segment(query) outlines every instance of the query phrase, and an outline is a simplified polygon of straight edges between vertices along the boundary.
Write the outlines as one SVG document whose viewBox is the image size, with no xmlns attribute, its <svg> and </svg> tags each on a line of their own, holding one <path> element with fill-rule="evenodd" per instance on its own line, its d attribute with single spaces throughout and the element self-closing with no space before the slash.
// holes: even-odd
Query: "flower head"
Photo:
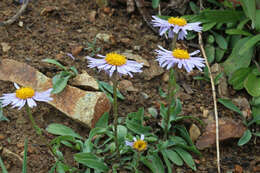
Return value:
<svg viewBox="0 0 260 173">
<path fill-rule="evenodd" d="M 19 107 L 17 108 L 20 109 L 26 104 L 27 101 L 28 106 L 32 108 L 33 107 L 37 105 L 35 101 L 40 101 L 47 102 L 52 100 L 52 98 L 50 96 L 52 89 L 48 89 L 47 91 L 41 92 L 37 92 L 33 89 L 30 87 L 22 87 L 20 88 L 15 82 L 14 84 L 15 88 L 17 89 L 15 93 L 11 93 L 5 94 L 4 93 L 2 97 L 0 97 L 0 100 L 2 100 L 2 106 L 4 107 L 10 104 L 11 104 L 13 108 L 15 107 Z"/>
<path fill-rule="evenodd" d="M 183 18 L 175 17 L 171 17 L 167 20 L 164 20 L 156 16 L 151 16 L 153 17 L 152 24 L 155 27 L 160 27 L 159 32 L 160 35 L 162 35 L 168 31 L 168 36 L 169 38 L 173 38 L 175 32 L 177 34 L 178 32 L 178 39 L 183 40 L 185 37 L 186 39 L 187 31 L 191 31 L 200 32 L 202 29 L 203 28 L 199 26 L 200 24 L 200 22 L 191 23 L 187 23 L 187 21 Z"/>
<path fill-rule="evenodd" d="M 114 71 L 116 71 L 121 75 L 130 75 L 132 78 L 132 72 L 136 73 L 137 72 L 142 72 L 141 68 L 142 68 L 143 65 L 134 61 L 128 60 L 127 60 L 125 56 L 115 53 L 109 53 L 105 55 L 107 56 L 98 55 L 98 56 L 104 58 L 102 59 L 97 59 L 87 56 L 86 59 L 88 59 L 90 62 L 88 66 L 88 67 L 92 68 L 96 67 L 100 70 L 104 70 L 108 73 L 110 77 L 113 75 Z"/>
<path fill-rule="evenodd" d="M 168 69 L 172 68 L 176 63 L 178 66 L 178 68 L 182 68 L 182 65 L 186 70 L 187 72 L 191 72 L 195 66 L 196 67 L 201 71 L 203 70 L 201 68 L 205 66 L 204 63 L 204 59 L 200 57 L 194 57 L 192 56 L 200 52 L 199 50 L 195 51 L 191 53 L 188 53 L 188 51 L 183 49 L 174 49 L 173 51 L 169 51 L 158 45 L 159 49 L 155 50 L 157 54 L 157 58 L 156 61 L 158 61 L 160 66 L 162 67 L 166 67 Z"/>
<path fill-rule="evenodd" d="M 140 139 L 137 140 L 134 136 L 133 140 L 134 138 L 134 142 L 125 141 L 125 144 L 128 146 L 130 146 L 140 152 L 146 150 L 147 148 L 147 143 L 148 142 L 144 141 L 144 135 L 142 134 L 140 138 Z"/>
</svg>

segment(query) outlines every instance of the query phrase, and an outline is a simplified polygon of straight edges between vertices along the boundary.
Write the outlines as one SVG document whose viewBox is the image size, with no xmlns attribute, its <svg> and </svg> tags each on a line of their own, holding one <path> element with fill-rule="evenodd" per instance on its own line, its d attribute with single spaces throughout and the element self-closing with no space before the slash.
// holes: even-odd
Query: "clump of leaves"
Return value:
<svg viewBox="0 0 260 173">
<path fill-rule="evenodd" d="M 83 49 L 86 50 L 91 51 L 90 56 L 93 56 L 98 53 L 101 49 L 101 47 L 96 47 L 96 36 L 92 42 L 85 42 L 85 45 L 88 47 Z"/>
<path fill-rule="evenodd" d="M 52 79 L 53 88 L 52 92 L 53 94 L 57 94 L 63 91 L 67 84 L 70 78 L 72 78 L 79 74 L 78 73 L 77 69 L 73 66 L 68 68 L 64 66 L 56 60 L 47 58 L 42 61 L 45 62 L 53 64 L 57 66 L 62 69 L 62 71 L 54 76 Z"/>
</svg>

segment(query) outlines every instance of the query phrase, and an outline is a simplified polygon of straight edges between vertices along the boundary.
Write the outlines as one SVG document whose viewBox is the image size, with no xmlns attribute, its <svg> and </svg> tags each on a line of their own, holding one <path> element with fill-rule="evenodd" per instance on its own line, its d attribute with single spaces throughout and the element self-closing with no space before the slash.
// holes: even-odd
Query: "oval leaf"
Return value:
<svg viewBox="0 0 260 173">
<path fill-rule="evenodd" d="M 46 129 L 49 133 L 57 135 L 66 136 L 70 136 L 81 139 L 83 138 L 78 134 L 75 132 L 70 128 L 61 124 L 52 123 L 54 124 L 50 124 Z"/>
<path fill-rule="evenodd" d="M 174 148 L 174 149 L 181 157 L 187 165 L 195 171 L 196 171 L 196 166 L 191 155 L 186 151 L 181 148 L 177 147 Z"/>
<path fill-rule="evenodd" d="M 254 97 L 256 97 L 260 96 L 260 77 L 259 77 L 252 73 L 250 73 L 247 78 L 244 82 L 244 86 L 249 94 Z"/>
<path fill-rule="evenodd" d="M 232 74 L 232 75 L 228 82 L 228 83 L 232 85 L 234 89 L 239 90 L 244 88 L 244 82 L 245 80 L 248 76 L 252 70 L 251 68 L 241 68 L 237 70 Z"/>
<path fill-rule="evenodd" d="M 250 38 L 239 51 L 239 55 L 242 55 L 251 48 L 255 46 L 256 43 L 260 41 L 260 34 L 259 34 L 255 36 Z"/>
<path fill-rule="evenodd" d="M 218 99 L 218 103 L 219 102 L 229 109 L 234 111 L 238 113 L 243 116 L 242 112 L 240 110 L 237 106 L 232 103 L 233 102 L 227 99 L 220 99 L 222 98 Z"/>
<path fill-rule="evenodd" d="M 57 74 L 59 75 L 55 75 L 52 80 L 53 86 L 52 94 L 53 92 L 53 94 L 57 94 L 64 90 L 64 89 L 66 86 L 68 81 L 71 76 L 70 75 L 66 76 L 61 75 L 63 74 Z"/>
<path fill-rule="evenodd" d="M 183 160 L 181 158 L 175 151 L 171 150 L 165 150 L 167 157 L 175 164 L 179 166 L 182 166 L 183 164 Z"/>
<path fill-rule="evenodd" d="M 241 146 L 247 143 L 248 141 L 249 143 L 250 138 L 251 140 L 252 134 L 250 130 L 246 130 L 241 138 L 239 139 L 238 144 L 240 146 Z"/>
</svg>

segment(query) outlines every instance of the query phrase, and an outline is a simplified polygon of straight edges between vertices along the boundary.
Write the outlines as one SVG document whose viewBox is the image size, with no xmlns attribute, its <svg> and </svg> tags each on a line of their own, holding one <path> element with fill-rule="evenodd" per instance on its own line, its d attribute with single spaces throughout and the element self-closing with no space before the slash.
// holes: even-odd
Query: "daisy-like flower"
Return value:
<svg viewBox="0 0 260 173">
<path fill-rule="evenodd" d="M 103 70 L 105 71 L 109 74 L 110 78 L 113 74 L 115 70 L 116 71 L 121 75 L 130 75 L 131 78 L 133 76 L 132 73 L 132 72 L 136 73 L 137 72 L 142 72 L 141 68 L 143 67 L 143 64 L 137 63 L 136 61 L 126 60 L 128 59 L 124 56 L 116 53 L 109 53 L 105 55 L 107 56 L 98 55 L 98 56 L 104 59 L 97 59 L 87 56 L 86 59 L 88 59 L 90 62 L 88 66 L 88 67 L 93 68 L 97 67 L 100 70 L 98 71 Z"/>
<path fill-rule="evenodd" d="M 133 140 L 134 138 L 134 142 L 125 141 L 125 144 L 128 146 L 130 146 L 140 152 L 146 150 L 147 148 L 147 143 L 148 142 L 144 141 L 144 135 L 142 134 L 140 138 L 140 139 L 137 140 L 134 136 Z"/>
<path fill-rule="evenodd" d="M 37 105 L 35 101 L 39 101 L 46 102 L 53 100 L 50 96 L 51 94 L 52 88 L 47 90 L 43 92 L 37 92 L 33 89 L 30 87 L 21 87 L 21 88 L 15 83 L 14 82 L 15 89 L 16 87 L 16 92 L 14 93 L 3 94 L 3 95 L 1 98 L 0 96 L 0 100 L 2 100 L 2 107 L 4 107 L 10 104 L 12 105 L 12 108 L 17 107 L 20 109 L 27 103 L 30 108 L 32 108 Z"/>
<path fill-rule="evenodd" d="M 169 51 L 158 45 L 159 49 L 155 50 L 157 54 L 157 58 L 156 61 L 158 61 L 160 66 L 162 67 L 166 67 L 167 70 L 171 68 L 176 64 L 178 65 L 178 68 L 182 68 L 182 65 L 186 70 L 187 72 L 191 72 L 193 69 L 195 67 L 202 71 L 202 67 L 205 67 L 204 60 L 203 58 L 199 57 L 194 57 L 193 55 L 197 54 L 201 51 L 198 50 L 193 52 L 189 54 L 187 50 L 181 49 L 174 49 L 173 51 Z"/>
<path fill-rule="evenodd" d="M 164 20 L 156 16 L 152 16 L 153 20 L 152 21 L 152 25 L 155 27 L 160 27 L 159 32 L 159 33 L 161 36 L 168 31 L 168 37 L 173 39 L 174 33 L 179 33 L 178 35 L 178 39 L 182 41 L 185 37 L 186 39 L 187 31 L 191 31 L 200 32 L 202 29 L 202 27 L 198 25 L 202 24 L 200 22 L 188 23 L 187 22 L 184 18 L 175 17 L 171 17 L 167 19 L 169 20 Z"/>
</svg>

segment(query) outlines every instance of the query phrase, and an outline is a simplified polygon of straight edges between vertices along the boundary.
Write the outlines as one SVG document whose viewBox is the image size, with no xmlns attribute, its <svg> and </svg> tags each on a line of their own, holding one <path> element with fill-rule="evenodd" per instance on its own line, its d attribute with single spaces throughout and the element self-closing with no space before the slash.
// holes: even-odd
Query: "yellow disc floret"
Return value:
<svg viewBox="0 0 260 173">
<path fill-rule="evenodd" d="M 142 140 L 138 140 L 134 142 L 133 147 L 135 149 L 139 151 L 142 151 L 146 150 L 147 146 L 147 142 Z"/>
<path fill-rule="evenodd" d="M 115 53 L 110 53 L 106 54 L 106 55 L 105 59 L 108 64 L 117 66 L 121 66 L 125 64 L 126 64 L 126 62 L 127 60 L 125 56 Z"/>
<path fill-rule="evenodd" d="M 188 23 L 187 22 L 184 18 L 173 17 L 170 17 L 168 20 L 169 23 L 172 24 L 180 26 L 184 26 Z"/>
<path fill-rule="evenodd" d="M 173 50 L 172 54 L 175 58 L 182 59 L 189 59 L 190 57 L 190 56 L 187 50 L 181 49 L 177 49 Z"/>
<path fill-rule="evenodd" d="M 21 88 L 17 90 L 16 91 L 16 97 L 20 99 L 25 99 L 32 98 L 35 94 L 35 92 L 32 88 L 28 87 L 25 87 Z"/>
</svg>

